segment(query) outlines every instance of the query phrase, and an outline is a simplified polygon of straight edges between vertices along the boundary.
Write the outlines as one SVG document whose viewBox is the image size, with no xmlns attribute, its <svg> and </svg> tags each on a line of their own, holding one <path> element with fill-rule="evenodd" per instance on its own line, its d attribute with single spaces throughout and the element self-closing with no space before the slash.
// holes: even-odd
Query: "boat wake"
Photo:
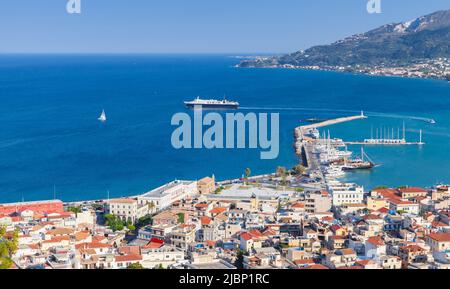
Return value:
<svg viewBox="0 0 450 289">
<path fill-rule="evenodd" d="M 375 112 L 366 112 L 364 113 L 368 116 L 377 117 L 396 118 L 403 119 L 407 119 L 421 121 L 433 124 L 437 123 L 436 122 L 434 119 L 422 117 L 412 116 L 400 115 L 394 114 L 390 114 Z"/>
</svg>

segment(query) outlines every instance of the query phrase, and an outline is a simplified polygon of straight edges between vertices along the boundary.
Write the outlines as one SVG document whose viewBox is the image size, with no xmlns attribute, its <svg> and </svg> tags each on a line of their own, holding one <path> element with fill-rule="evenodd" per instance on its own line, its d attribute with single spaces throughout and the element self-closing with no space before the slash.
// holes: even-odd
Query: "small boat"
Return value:
<svg viewBox="0 0 450 289">
<path fill-rule="evenodd" d="M 428 122 L 431 124 L 436 124 L 436 121 L 434 119 L 430 119 Z"/>
<path fill-rule="evenodd" d="M 102 122 L 106 122 L 107 119 L 105 111 L 103 110 L 99 118 L 97 119 Z"/>
<path fill-rule="evenodd" d="M 317 118 L 308 118 L 310 119 L 306 119 L 305 122 L 313 123 L 317 123 L 327 121 L 327 119 Z"/>
</svg>

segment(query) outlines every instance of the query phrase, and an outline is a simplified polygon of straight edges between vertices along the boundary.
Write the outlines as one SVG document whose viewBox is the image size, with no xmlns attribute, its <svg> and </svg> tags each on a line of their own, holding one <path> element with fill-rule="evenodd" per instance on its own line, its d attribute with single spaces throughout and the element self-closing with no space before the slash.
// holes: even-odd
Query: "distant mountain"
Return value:
<svg viewBox="0 0 450 289">
<path fill-rule="evenodd" d="M 410 21 L 401 23 L 388 24 L 365 33 L 352 36 L 328 45 L 315 46 L 306 50 L 278 57 L 267 57 L 244 61 L 238 67 L 282 67 L 291 66 L 298 67 L 309 66 L 328 67 L 351 66 L 363 66 L 367 67 L 380 66 L 388 67 L 409 65 L 420 61 L 441 58 L 450 58 L 450 10 L 436 12 Z"/>
</svg>

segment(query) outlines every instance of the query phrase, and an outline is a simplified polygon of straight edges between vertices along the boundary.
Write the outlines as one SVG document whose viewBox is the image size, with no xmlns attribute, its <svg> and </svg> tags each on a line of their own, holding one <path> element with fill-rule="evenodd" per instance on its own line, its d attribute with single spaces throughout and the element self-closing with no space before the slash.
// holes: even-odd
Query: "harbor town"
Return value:
<svg viewBox="0 0 450 289">
<path fill-rule="evenodd" d="M 436 185 L 426 188 L 404 186 L 395 188 L 380 187 L 367 190 L 358 184 L 342 182 L 340 178 L 351 171 L 373 169 L 379 165 L 364 152 L 364 145 L 426 145 L 422 140 L 410 144 L 400 132 L 376 136 L 362 142 L 360 156 L 348 150 L 346 140 L 333 138 L 322 128 L 341 122 L 365 120 L 366 116 L 362 111 L 360 115 L 322 121 L 298 127 L 294 132 L 294 147 L 300 163 L 292 168 L 278 167 L 276 172 L 252 177 L 251 168 L 246 169 L 241 179 L 218 181 L 214 175 L 197 180 L 176 180 L 137 196 L 80 202 L 64 202 L 57 200 L 0 204 L 0 243 L 1 247 L 0 268 L 23 269 L 163 269 L 356 269 L 450 269 L 450 186 Z"/>
</svg>

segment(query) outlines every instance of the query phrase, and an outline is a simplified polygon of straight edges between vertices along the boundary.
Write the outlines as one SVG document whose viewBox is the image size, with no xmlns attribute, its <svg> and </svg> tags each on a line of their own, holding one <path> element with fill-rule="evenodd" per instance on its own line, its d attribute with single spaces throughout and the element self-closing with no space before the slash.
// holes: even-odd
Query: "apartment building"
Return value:
<svg viewBox="0 0 450 289">
<path fill-rule="evenodd" d="M 307 213 L 311 213 L 311 214 L 328 212 L 331 209 L 332 203 L 331 197 L 329 196 L 328 192 L 324 191 L 322 192 L 317 192 L 309 193 L 305 194 L 305 200 L 304 211 Z"/>
<path fill-rule="evenodd" d="M 129 221 L 135 223 L 139 218 L 143 217 L 148 214 L 148 206 L 140 205 L 136 199 L 130 198 L 124 198 L 122 199 L 115 199 L 108 201 L 109 207 L 109 213 L 116 216 L 122 220 L 127 222 Z"/>
<path fill-rule="evenodd" d="M 355 184 L 344 183 L 340 183 L 335 185 L 329 186 L 329 190 L 332 196 L 332 202 L 333 206 L 340 206 L 346 204 L 359 204 L 363 203 L 364 197 L 364 192 L 363 187 Z"/>
</svg>

